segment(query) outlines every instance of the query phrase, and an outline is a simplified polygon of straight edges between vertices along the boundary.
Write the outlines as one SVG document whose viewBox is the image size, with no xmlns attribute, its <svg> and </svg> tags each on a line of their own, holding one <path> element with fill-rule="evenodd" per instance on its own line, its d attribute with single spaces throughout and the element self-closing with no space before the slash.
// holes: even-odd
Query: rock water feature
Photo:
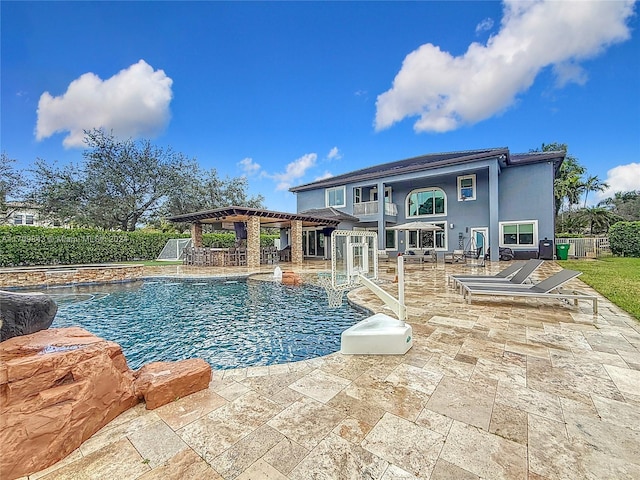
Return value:
<svg viewBox="0 0 640 480">
<path fill-rule="evenodd" d="M 116 343 L 102 339 L 78 327 L 42 330 L 29 335 L 17 336 L 0 343 L 0 443 L 3 447 L 3 453 L 0 457 L 0 472 L 3 480 L 15 479 L 44 469 L 68 455 L 106 424 L 144 398 L 148 409 L 156 408 L 173 400 L 207 388 L 211 378 L 211 367 L 201 359 L 193 359 L 176 362 L 157 362 L 146 365 L 137 372 L 130 371 L 120 346 Z"/>
</svg>

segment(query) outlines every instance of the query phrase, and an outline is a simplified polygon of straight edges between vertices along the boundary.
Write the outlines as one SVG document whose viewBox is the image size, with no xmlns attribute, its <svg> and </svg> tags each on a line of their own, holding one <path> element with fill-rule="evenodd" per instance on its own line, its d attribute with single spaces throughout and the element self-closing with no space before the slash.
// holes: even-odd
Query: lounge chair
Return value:
<svg viewBox="0 0 640 480">
<path fill-rule="evenodd" d="M 570 270 L 563 270 L 534 285 L 512 285 L 500 283 L 496 284 L 474 285 L 462 285 L 464 292 L 463 294 L 469 304 L 470 304 L 474 295 L 488 295 L 494 297 L 504 296 L 511 297 L 554 298 L 569 300 L 573 300 L 575 305 L 581 300 L 591 301 L 594 315 L 597 314 L 597 296 L 590 295 L 575 291 L 567 291 L 559 288 L 569 281 L 579 276 L 582 272 Z"/>
<path fill-rule="evenodd" d="M 509 279 L 500 278 L 496 279 L 477 279 L 473 278 L 465 279 L 455 279 L 454 282 L 456 287 L 460 286 L 460 292 L 463 293 L 462 285 L 478 285 L 491 284 L 520 285 L 525 283 L 529 278 L 544 262 L 543 260 L 535 259 L 531 259 L 524 263 L 518 271 Z"/>
<path fill-rule="evenodd" d="M 505 279 L 511 276 L 520 270 L 524 264 L 524 262 L 517 262 L 513 264 L 494 275 L 448 275 L 448 284 L 451 285 L 456 283 L 456 280 L 464 280 L 469 279 L 476 280 L 489 279 L 487 280 L 496 279 Z"/>
<path fill-rule="evenodd" d="M 452 252 L 448 252 L 444 254 L 444 262 L 447 263 L 456 263 L 461 262 L 466 263 L 466 256 L 464 250 L 455 250 Z"/>
</svg>

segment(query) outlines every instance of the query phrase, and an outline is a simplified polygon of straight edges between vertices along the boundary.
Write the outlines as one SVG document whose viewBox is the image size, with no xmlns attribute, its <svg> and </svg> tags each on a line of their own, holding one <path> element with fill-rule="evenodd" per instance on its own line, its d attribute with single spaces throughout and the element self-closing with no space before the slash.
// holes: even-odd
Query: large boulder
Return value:
<svg viewBox="0 0 640 480">
<path fill-rule="evenodd" d="M 145 365 L 135 373 L 135 390 L 138 397 L 144 398 L 148 410 L 154 409 L 185 396 L 199 391 L 208 388 L 212 376 L 211 367 L 207 362 L 201 359 L 189 359 L 175 362 L 155 362 Z"/>
<path fill-rule="evenodd" d="M 33 334 L 15 337 L 0 343 L 0 444 L 3 450 L 0 456 L 0 470 L 3 479 L 13 479 L 44 469 L 65 457 L 93 434 L 121 413 L 138 403 L 134 388 L 134 377 L 118 344 L 99 338 L 80 328 L 71 328 L 43 330 Z"/>
<path fill-rule="evenodd" d="M 38 293 L 19 293 L 0 291 L 0 342 L 2 342 L 16 336 L 27 335 L 42 330 L 47 329 L 53 321 L 57 310 L 57 305 L 49 296 Z"/>
</svg>

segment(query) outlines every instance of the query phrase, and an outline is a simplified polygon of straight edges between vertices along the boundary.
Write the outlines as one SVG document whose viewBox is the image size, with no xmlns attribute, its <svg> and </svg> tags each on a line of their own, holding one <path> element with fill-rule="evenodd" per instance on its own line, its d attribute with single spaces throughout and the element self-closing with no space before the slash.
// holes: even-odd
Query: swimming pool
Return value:
<svg viewBox="0 0 640 480">
<path fill-rule="evenodd" d="M 326 292 L 319 287 L 308 285 L 289 287 L 278 283 L 248 280 L 234 281 L 153 279 L 142 281 L 110 285 L 51 288 L 46 293 L 51 294 L 60 306 L 52 327 L 80 326 L 100 337 L 119 343 L 122 347 L 130 367 L 136 369 L 151 361 L 172 361 L 195 357 L 204 358 L 215 370 L 292 362 L 328 354 L 340 350 L 340 332 L 366 317 L 366 313 L 350 306 L 345 301 L 340 308 L 328 309 Z"/>
</svg>

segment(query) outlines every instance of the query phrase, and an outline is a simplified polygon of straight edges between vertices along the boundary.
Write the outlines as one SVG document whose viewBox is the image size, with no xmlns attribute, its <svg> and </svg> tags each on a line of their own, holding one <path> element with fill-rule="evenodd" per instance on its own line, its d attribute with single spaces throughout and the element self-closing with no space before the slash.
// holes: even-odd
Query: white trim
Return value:
<svg viewBox="0 0 640 480">
<path fill-rule="evenodd" d="M 467 175 L 462 175 L 457 177 L 457 193 L 458 201 L 467 201 L 476 200 L 476 174 L 471 174 Z M 463 197 L 461 193 L 462 188 L 461 183 L 465 179 L 472 179 L 472 185 L 471 187 L 473 191 L 473 195 L 469 197 Z M 464 188 L 469 188 L 468 186 Z"/>
<path fill-rule="evenodd" d="M 362 200 L 362 187 L 354 187 L 353 190 L 353 203 L 356 204 L 363 203 Z M 358 192 L 358 201 L 356 201 L 356 192 Z"/>
<path fill-rule="evenodd" d="M 405 199 L 405 218 L 407 219 L 431 217 L 446 217 L 448 208 L 447 207 L 447 203 L 448 201 L 446 192 L 442 189 L 438 187 L 425 187 L 411 190 L 407 195 Z M 439 213 L 416 215 L 409 215 L 409 202 L 411 197 L 414 193 L 425 192 L 427 191 L 438 191 L 442 193 L 444 200 L 444 213 Z M 435 209 L 435 200 L 434 202 L 434 211 Z"/>
<path fill-rule="evenodd" d="M 538 220 L 516 220 L 512 221 L 505 221 L 499 222 L 499 247 L 506 247 L 514 249 L 527 249 L 531 248 L 538 249 Z M 531 244 L 504 244 L 504 233 L 503 229 L 505 225 L 521 225 L 523 224 L 533 224 L 533 238 Z"/>
<path fill-rule="evenodd" d="M 345 207 L 346 205 L 346 188 L 343 184 L 343 186 L 331 187 L 325 189 L 325 206 L 328 207 Z M 342 204 L 337 204 L 331 205 L 329 202 L 329 195 L 331 191 L 336 191 L 338 190 L 342 190 L 343 202 Z"/>
</svg>

